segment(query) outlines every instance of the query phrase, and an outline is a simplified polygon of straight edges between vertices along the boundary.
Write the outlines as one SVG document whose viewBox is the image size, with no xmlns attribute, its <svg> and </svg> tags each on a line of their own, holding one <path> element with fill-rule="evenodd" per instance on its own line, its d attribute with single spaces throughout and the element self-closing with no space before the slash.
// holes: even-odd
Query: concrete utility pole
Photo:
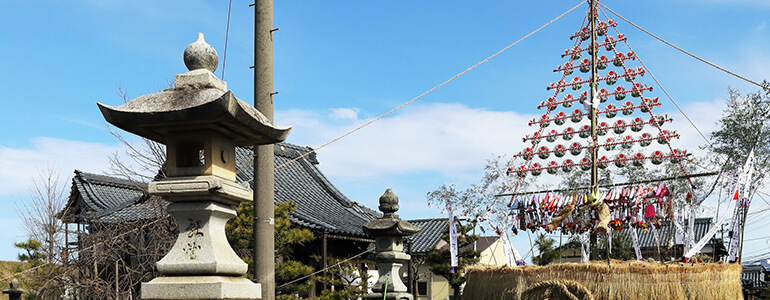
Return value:
<svg viewBox="0 0 770 300">
<path fill-rule="evenodd" d="M 254 278 L 261 284 L 263 300 L 275 300 L 275 283 L 274 272 L 275 268 L 274 221 L 274 144 L 255 146 L 256 158 L 254 164 L 254 212 L 253 237 L 255 242 L 254 251 Z M 273 43 L 272 39 L 273 25 L 273 0 L 256 0 L 254 6 L 255 10 L 254 47 L 254 105 L 270 122 L 274 124 L 273 107 Z"/>
</svg>

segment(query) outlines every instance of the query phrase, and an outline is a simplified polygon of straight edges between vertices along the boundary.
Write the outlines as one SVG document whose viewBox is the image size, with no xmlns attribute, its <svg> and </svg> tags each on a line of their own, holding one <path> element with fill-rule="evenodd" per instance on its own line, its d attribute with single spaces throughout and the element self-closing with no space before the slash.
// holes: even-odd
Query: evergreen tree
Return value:
<svg viewBox="0 0 770 300">
<path fill-rule="evenodd" d="M 290 214 L 297 209 L 297 204 L 292 201 L 275 203 L 275 237 L 276 259 L 275 271 L 277 299 L 295 299 L 308 295 L 313 283 L 308 279 L 283 286 L 282 285 L 298 278 L 308 275 L 313 272 L 313 268 L 293 259 L 293 248 L 311 241 L 315 238 L 310 230 L 293 226 L 289 219 Z M 240 254 L 253 249 L 253 202 L 244 202 L 238 209 L 237 216 L 228 222 L 225 229 L 229 242 L 233 248 Z M 246 255 L 242 255 L 242 259 L 250 265 L 249 270 L 252 270 L 253 262 L 252 258 Z"/>
<path fill-rule="evenodd" d="M 458 259 L 457 272 L 451 273 L 451 260 L 449 247 L 444 247 L 438 248 L 432 247 L 428 250 L 427 257 L 427 263 L 431 272 L 446 278 L 453 290 L 456 299 L 460 299 L 460 288 L 466 281 L 464 274 L 465 267 L 478 263 L 480 255 L 480 251 L 476 251 L 473 246 L 478 239 L 478 236 L 470 233 L 475 228 L 475 223 L 470 223 L 462 224 L 459 220 L 456 224 L 457 233 Z M 449 241 L 449 227 L 447 226 L 443 231 L 443 241 Z"/>
<path fill-rule="evenodd" d="M 533 256 L 532 260 L 533 264 L 543 266 L 547 265 L 555 261 L 559 258 L 559 250 L 554 247 L 555 241 L 554 239 L 548 238 L 542 233 L 540 233 L 535 241 L 535 246 L 539 254 L 540 255 Z"/>
<path fill-rule="evenodd" d="M 33 267 L 39 266 L 41 264 L 46 260 L 47 256 L 43 249 L 42 243 L 33 239 L 29 239 L 25 242 L 14 243 L 15 247 L 23 250 L 27 253 L 18 254 L 18 258 L 20 261 L 27 262 Z"/>
</svg>

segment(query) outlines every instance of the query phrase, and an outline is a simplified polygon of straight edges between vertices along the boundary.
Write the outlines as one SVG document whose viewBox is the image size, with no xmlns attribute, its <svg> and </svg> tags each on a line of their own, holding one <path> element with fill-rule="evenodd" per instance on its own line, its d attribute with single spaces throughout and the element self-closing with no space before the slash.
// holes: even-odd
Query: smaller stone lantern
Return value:
<svg viewBox="0 0 770 300">
<path fill-rule="evenodd" d="M 225 223 L 237 213 L 235 209 L 241 202 L 252 201 L 253 190 L 236 183 L 235 147 L 240 146 L 276 143 L 286 139 L 291 128 L 275 126 L 255 108 L 236 98 L 223 81 L 214 76 L 218 60 L 216 51 L 203 40 L 203 35 L 199 34 L 198 39 L 184 50 L 184 62 L 190 71 L 176 76 L 175 87 L 158 93 L 141 96 L 119 107 L 99 106 L 106 120 L 117 127 L 166 145 L 166 168 L 168 177 L 149 184 L 149 194 L 161 196 L 171 203 L 167 209 L 179 223 L 179 234 L 173 247 L 157 264 L 157 269 L 163 276 L 141 285 L 141 299 L 262 299 L 260 286 L 243 277 L 248 267 L 231 248 L 225 236 Z"/>
<path fill-rule="evenodd" d="M 22 294 L 25 293 L 25 290 L 19 288 L 19 283 L 17 279 L 13 279 L 10 283 L 10 288 L 6 289 L 2 291 L 3 294 L 7 294 L 9 298 L 9 300 L 19 300 L 22 298 Z"/>
<path fill-rule="evenodd" d="M 363 229 L 365 233 L 375 238 L 375 251 L 370 257 L 376 264 L 379 275 L 379 279 L 372 288 L 373 293 L 365 295 L 365 299 L 412 300 L 413 296 L 407 292 L 407 288 L 401 280 L 399 269 L 410 259 L 410 255 L 404 253 L 403 237 L 417 233 L 421 228 L 401 219 L 395 212 L 399 210 L 398 197 L 388 188 L 385 193 L 379 198 L 379 210 L 383 212 L 383 216 L 364 224 Z"/>
</svg>

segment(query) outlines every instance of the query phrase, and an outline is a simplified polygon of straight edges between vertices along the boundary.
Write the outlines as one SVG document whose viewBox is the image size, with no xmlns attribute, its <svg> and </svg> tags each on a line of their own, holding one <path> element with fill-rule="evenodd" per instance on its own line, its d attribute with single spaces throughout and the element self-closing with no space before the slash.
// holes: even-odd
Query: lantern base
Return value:
<svg viewBox="0 0 770 300">
<path fill-rule="evenodd" d="M 178 299 L 230 299 L 247 300 L 262 299 L 261 294 L 261 285 L 250 281 L 242 277 L 216 276 L 169 276 L 167 277 L 158 277 L 149 282 L 141 283 L 141 299 L 163 300 Z"/>
</svg>

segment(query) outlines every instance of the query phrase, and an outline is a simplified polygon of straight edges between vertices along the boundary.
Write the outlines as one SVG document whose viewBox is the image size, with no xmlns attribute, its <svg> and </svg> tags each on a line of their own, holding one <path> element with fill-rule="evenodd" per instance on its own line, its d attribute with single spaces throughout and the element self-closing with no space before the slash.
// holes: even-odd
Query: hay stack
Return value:
<svg viewBox="0 0 770 300">
<path fill-rule="evenodd" d="M 524 291 L 531 288 L 540 282 L 556 280 L 576 282 L 588 289 L 595 299 L 643 299 L 647 300 L 660 299 L 742 299 L 740 280 L 741 266 L 736 264 L 713 263 L 709 264 L 665 264 L 631 261 L 625 262 L 613 261 L 609 266 L 606 261 L 601 261 L 578 264 L 557 264 L 546 266 L 526 266 L 513 268 L 505 267 L 472 267 L 467 270 L 467 281 L 464 291 L 465 299 L 489 300 L 508 299 L 520 300 Z"/>
</svg>

